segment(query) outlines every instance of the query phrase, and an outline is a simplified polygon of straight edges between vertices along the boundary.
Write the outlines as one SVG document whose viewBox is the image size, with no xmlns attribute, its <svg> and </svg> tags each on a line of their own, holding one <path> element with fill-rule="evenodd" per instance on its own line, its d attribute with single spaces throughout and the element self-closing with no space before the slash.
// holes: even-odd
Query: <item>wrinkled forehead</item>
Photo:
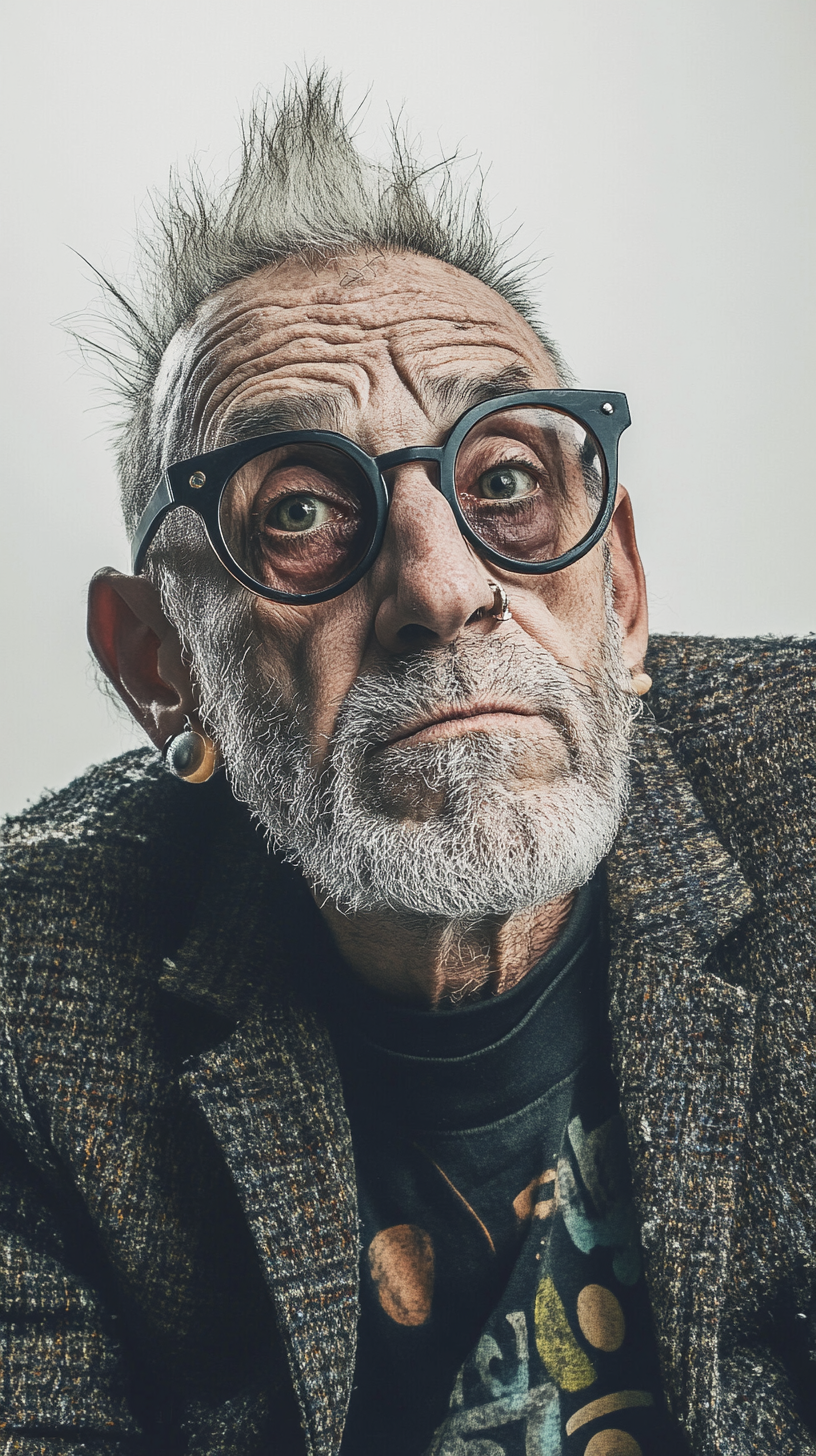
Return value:
<svg viewBox="0 0 816 1456">
<path fill-rule="evenodd" d="M 504 299 L 483 283 L 437 260 L 406 254 L 342 257 L 318 268 L 296 259 L 262 270 L 207 299 L 174 337 L 166 351 L 155 389 L 156 421 L 162 427 L 169 457 L 181 449 L 194 453 L 264 429 L 336 428 L 365 444 L 366 420 L 383 410 L 443 425 L 452 423 L 466 403 L 474 381 L 496 382 L 496 393 L 559 385 L 553 362 L 527 322 Z"/>
</svg>

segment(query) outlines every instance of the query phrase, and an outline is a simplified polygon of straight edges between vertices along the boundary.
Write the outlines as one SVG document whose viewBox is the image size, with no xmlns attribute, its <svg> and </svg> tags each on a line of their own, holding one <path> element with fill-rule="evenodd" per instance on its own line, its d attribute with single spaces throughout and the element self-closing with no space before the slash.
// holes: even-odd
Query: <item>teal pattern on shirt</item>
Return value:
<svg viewBox="0 0 816 1456">
<path fill-rule="evenodd" d="M 595 1068 L 582 1068 L 575 1084 L 573 1106 L 555 1167 L 546 1171 L 536 1191 L 529 1232 L 504 1293 L 471 1354 L 464 1361 L 455 1383 L 448 1413 L 428 1447 L 428 1456 L 591 1456 L 664 1456 L 679 1449 L 663 1401 L 630 1192 L 625 1137 L 610 1078 L 599 1079 Z"/>
</svg>

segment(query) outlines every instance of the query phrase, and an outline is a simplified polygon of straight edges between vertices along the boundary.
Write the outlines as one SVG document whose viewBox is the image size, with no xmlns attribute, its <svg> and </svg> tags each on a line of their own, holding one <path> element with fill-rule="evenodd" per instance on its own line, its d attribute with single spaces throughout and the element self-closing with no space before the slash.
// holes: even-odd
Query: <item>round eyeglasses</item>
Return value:
<svg viewBox="0 0 816 1456">
<path fill-rule="evenodd" d="M 386 473 L 409 461 L 434 462 L 438 469 L 437 486 L 453 512 L 459 530 L 485 560 L 514 573 L 547 574 L 572 565 L 600 540 L 613 514 L 617 482 L 617 446 L 630 417 L 625 394 L 563 389 L 520 393 L 482 403 L 463 413 L 440 447 L 406 447 L 373 458 L 340 433 L 312 430 L 278 433 L 245 440 L 169 466 L 140 518 L 132 544 L 133 572 L 141 572 L 150 545 L 167 513 L 183 505 L 199 513 L 215 553 L 231 576 L 254 593 L 275 601 L 306 604 L 328 600 L 351 588 L 373 564 L 383 542 L 391 496 Z"/>
</svg>

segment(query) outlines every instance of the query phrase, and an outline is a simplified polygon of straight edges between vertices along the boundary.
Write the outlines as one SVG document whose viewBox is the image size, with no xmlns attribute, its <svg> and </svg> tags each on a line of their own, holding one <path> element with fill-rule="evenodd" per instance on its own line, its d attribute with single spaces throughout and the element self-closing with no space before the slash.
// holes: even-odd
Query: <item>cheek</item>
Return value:
<svg viewBox="0 0 816 1456">
<path fill-rule="evenodd" d="M 511 607 L 517 625 L 565 666 L 579 668 L 593 661 L 605 636 L 606 625 L 602 558 L 585 558 L 566 570 L 538 578 L 517 578 L 518 584 L 507 586 Z"/>
<path fill-rule="evenodd" d="M 261 671 L 266 681 L 275 683 L 286 709 L 297 711 L 312 743 L 314 767 L 319 768 L 324 759 L 340 707 L 360 672 L 371 627 L 371 612 L 362 592 L 355 588 L 338 598 L 311 606 L 298 608 L 257 601 L 253 616 Z"/>
</svg>

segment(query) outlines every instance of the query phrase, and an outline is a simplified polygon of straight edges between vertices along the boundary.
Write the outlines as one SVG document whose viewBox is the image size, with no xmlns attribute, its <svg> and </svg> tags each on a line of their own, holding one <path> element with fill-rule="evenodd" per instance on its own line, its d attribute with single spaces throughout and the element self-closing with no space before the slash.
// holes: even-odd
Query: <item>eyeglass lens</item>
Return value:
<svg viewBox="0 0 816 1456">
<path fill-rule="evenodd" d="M 470 528 L 487 547 L 521 564 L 545 562 L 565 554 L 587 534 L 603 510 L 605 474 L 600 446 L 584 425 L 560 411 L 536 406 L 522 406 L 487 415 L 466 434 L 457 452 L 454 475 L 458 504 Z M 236 563 L 257 583 L 293 596 L 327 590 L 342 583 L 361 562 L 375 535 L 377 515 L 373 487 L 361 467 L 344 451 L 323 445 L 297 443 L 257 455 L 229 480 L 221 500 L 220 523 L 226 545 Z"/>
<path fill-rule="evenodd" d="M 534 406 L 523 406 L 488 415 L 467 433 L 458 452 L 455 467 L 455 483 L 458 501 L 468 525 L 487 547 L 520 563 L 544 563 L 568 553 L 590 530 L 603 510 L 605 475 L 602 452 L 595 438 L 575 419 L 556 410 Z"/>
<path fill-rule="evenodd" d="M 328 590 L 342 582 L 359 564 L 372 541 L 376 525 L 376 505 L 371 484 L 358 464 L 342 451 L 321 445 L 297 444 L 259 454 L 242 467 L 229 481 L 221 499 L 220 520 L 223 537 L 234 560 L 252 579 L 271 589 L 296 595 Z"/>
</svg>

